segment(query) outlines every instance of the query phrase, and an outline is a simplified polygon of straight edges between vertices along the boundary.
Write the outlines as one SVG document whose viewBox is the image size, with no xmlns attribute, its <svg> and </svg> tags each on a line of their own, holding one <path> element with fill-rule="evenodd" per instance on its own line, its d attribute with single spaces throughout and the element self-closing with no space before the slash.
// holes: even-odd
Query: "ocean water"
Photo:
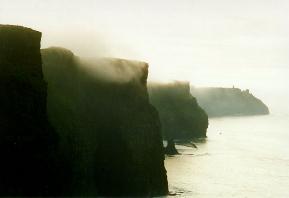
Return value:
<svg viewBox="0 0 289 198">
<path fill-rule="evenodd" d="M 170 190 L 172 194 L 176 197 L 213 198 L 225 198 L 229 197 L 244 198 L 289 198 L 289 115 L 273 115 L 263 116 L 235 117 L 217 118 L 209 120 L 208 136 L 207 140 L 196 142 L 197 149 L 191 146 L 178 145 L 177 147 L 181 155 L 166 157 L 165 163 L 167 171 Z"/>
</svg>

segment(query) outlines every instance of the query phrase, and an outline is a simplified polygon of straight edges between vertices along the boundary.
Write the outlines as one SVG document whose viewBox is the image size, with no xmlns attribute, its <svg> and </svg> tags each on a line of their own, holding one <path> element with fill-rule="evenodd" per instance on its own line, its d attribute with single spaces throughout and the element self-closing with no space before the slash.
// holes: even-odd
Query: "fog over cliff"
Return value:
<svg viewBox="0 0 289 198">
<path fill-rule="evenodd" d="M 146 61 L 150 64 L 150 74 L 149 79 L 156 81 L 179 80 L 188 80 L 195 86 L 238 87 L 242 89 L 250 89 L 254 94 L 265 102 L 273 112 L 289 112 L 283 105 L 289 98 L 288 84 L 289 62 L 289 39 L 288 16 L 289 2 L 285 0 L 257 0 L 253 1 L 247 0 L 222 0 L 216 1 L 212 0 L 156 1 L 148 0 L 126 1 L 109 0 L 105 1 L 95 0 L 85 0 L 81 1 L 71 0 L 58 0 L 45 1 L 29 0 L 25 1 L 17 0 L 0 0 L 0 24 L 17 24 L 31 27 L 43 32 L 42 47 L 61 46 L 72 50 L 83 57 L 107 56 Z"/>
</svg>

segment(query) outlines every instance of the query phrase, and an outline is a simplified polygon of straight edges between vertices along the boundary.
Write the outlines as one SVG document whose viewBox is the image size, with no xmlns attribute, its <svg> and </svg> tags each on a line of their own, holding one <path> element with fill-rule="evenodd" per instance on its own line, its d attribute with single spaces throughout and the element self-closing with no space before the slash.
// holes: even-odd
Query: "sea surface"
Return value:
<svg viewBox="0 0 289 198">
<path fill-rule="evenodd" d="M 210 119 L 208 131 L 206 140 L 195 141 L 196 148 L 192 145 L 178 145 L 177 148 L 181 154 L 176 156 L 166 157 L 165 163 L 167 171 L 171 196 L 180 197 L 207 198 L 227 198 L 231 197 L 242 198 L 289 198 L 289 115 L 268 115 L 264 116 L 236 117 L 217 118 Z"/>
</svg>

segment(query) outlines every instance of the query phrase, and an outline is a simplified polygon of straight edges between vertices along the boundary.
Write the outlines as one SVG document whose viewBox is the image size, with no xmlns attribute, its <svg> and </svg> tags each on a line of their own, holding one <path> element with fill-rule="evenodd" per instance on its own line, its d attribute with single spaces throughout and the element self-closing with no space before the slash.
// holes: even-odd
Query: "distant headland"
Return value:
<svg viewBox="0 0 289 198">
<path fill-rule="evenodd" d="M 191 87 L 191 91 L 192 95 L 196 97 L 200 106 L 206 111 L 209 117 L 235 116 L 261 115 L 269 114 L 269 108 L 259 99 L 252 94 L 248 89 L 244 90 L 239 89 L 234 87 L 230 88 L 212 87 L 200 88 Z"/>
</svg>

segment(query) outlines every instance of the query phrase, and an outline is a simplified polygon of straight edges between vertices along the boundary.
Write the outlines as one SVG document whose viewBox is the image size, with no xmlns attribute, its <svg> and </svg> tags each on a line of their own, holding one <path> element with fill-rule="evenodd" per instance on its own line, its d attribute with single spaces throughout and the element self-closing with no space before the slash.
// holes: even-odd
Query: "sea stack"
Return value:
<svg viewBox="0 0 289 198">
<path fill-rule="evenodd" d="M 48 121 L 46 111 L 46 106 L 47 86 L 43 78 L 40 48 L 41 33 L 25 27 L 6 25 L 0 25 L 0 154 L 1 158 L 0 169 L 0 196 L 41 196 L 48 195 L 51 190 L 51 182 L 53 175 L 52 157 L 56 143 L 56 137 L 54 132 Z"/>
<path fill-rule="evenodd" d="M 175 146 L 175 143 L 173 139 L 169 139 L 168 141 L 167 139 L 167 146 L 165 148 L 165 153 L 168 155 L 175 155 L 179 154 Z"/>
</svg>

